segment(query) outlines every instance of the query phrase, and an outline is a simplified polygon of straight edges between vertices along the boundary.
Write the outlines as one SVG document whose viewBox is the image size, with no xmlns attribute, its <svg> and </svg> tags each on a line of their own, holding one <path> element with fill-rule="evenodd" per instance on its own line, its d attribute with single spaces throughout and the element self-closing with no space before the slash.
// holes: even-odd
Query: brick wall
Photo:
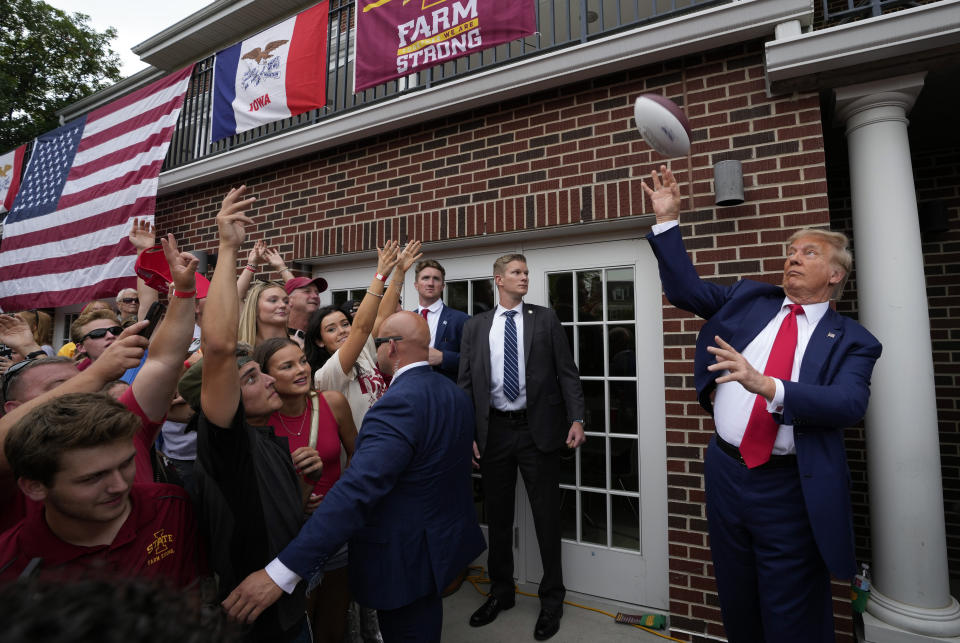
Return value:
<svg viewBox="0 0 960 643">
<path fill-rule="evenodd" d="M 684 233 L 702 275 L 726 284 L 744 275 L 776 282 L 782 269 L 782 243 L 794 227 L 829 224 L 826 174 L 819 99 L 816 94 L 768 98 L 765 91 L 761 43 L 756 42 L 710 52 L 517 99 L 355 143 L 159 200 L 157 219 L 161 232 L 173 231 L 188 248 L 215 250 L 213 218 L 229 185 L 245 181 L 258 198 L 252 213 L 259 226 L 252 234 L 279 248 L 285 257 L 298 259 L 370 249 L 388 237 L 416 237 L 426 242 L 632 216 L 646 212 L 639 181 L 660 161 L 640 139 L 632 123 L 632 101 L 643 91 L 663 94 L 683 105 L 695 132 L 691 156 L 669 162 L 689 193 L 688 211 L 683 218 Z M 698 321 L 664 303 L 667 444 L 670 612 L 674 628 L 715 636 L 723 636 L 706 532 L 702 470 L 703 450 L 713 431 L 712 423 L 694 400 L 692 365 Z M 719 209 L 713 205 L 712 164 L 723 159 L 743 160 L 746 204 Z M 852 640 L 848 605 L 838 599 L 838 640 Z M 837 596 L 846 597 L 847 589 L 838 585 Z"/>
</svg>

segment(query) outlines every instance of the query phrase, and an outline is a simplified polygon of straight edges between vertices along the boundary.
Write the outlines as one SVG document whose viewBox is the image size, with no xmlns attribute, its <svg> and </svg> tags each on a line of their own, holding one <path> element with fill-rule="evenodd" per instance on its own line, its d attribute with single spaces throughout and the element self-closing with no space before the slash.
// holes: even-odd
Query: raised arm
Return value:
<svg viewBox="0 0 960 643">
<path fill-rule="evenodd" d="M 14 350 L 24 357 L 38 351 L 43 351 L 35 339 L 28 323 L 18 316 L 11 314 L 1 314 L 0 319 L 0 342 Z"/>
<path fill-rule="evenodd" d="M 416 240 L 410 240 L 398 256 L 398 261 L 388 289 L 379 306 L 376 320 L 371 330 L 376 334 L 382 322 L 388 317 L 396 312 L 400 291 L 403 286 L 405 273 L 422 255 L 420 251 L 421 242 Z"/>
<path fill-rule="evenodd" d="M 198 259 L 189 253 L 180 251 L 172 234 L 160 240 L 170 270 L 174 288 L 166 314 L 153 334 L 148 357 L 131 385 L 133 396 L 149 420 L 160 422 L 166 414 L 182 371 L 188 348 L 192 341 L 194 325 L 194 309 L 196 288 L 195 275 Z"/>
<path fill-rule="evenodd" d="M 219 236 L 218 262 L 209 289 L 202 320 L 201 346 L 203 354 L 201 404 L 205 416 L 216 426 L 230 426 L 240 402 L 240 382 L 235 356 L 239 318 L 239 304 L 235 276 L 235 267 L 239 248 L 245 237 L 245 227 L 253 222 L 245 213 L 252 205 L 255 199 L 251 197 L 245 198 L 246 186 L 241 185 L 228 193 L 216 218 Z"/>
<path fill-rule="evenodd" d="M 351 371 L 369 336 L 374 327 L 376 312 L 384 296 L 384 283 L 399 260 L 398 245 L 396 241 L 390 240 L 385 243 L 383 248 L 378 250 L 377 273 L 372 279 L 365 295 L 354 317 L 349 335 L 347 339 L 337 352 L 342 370 L 345 374 Z M 380 280 L 377 275 L 383 276 Z"/>
<path fill-rule="evenodd" d="M 281 279 L 284 283 L 289 280 L 294 278 L 293 274 L 288 268 L 279 251 L 271 247 L 267 247 L 264 252 L 264 257 L 271 267 L 280 274 Z"/>
<path fill-rule="evenodd" d="M 238 298 L 240 302 L 246 299 L 247 292 L 255 274 L 259 266 L 265 263 L 264 253 L 266 246 L 262 240 L 257 240 L 248 254 L 247 265 L 242 269 L 237 281 L 237 288 Z"/>
<path fill-rule="evenodd" d="M 128 238 L 135 249 L 138 257 L 146 250 L 153 247 L 156 243 L 156 235 L 154 226 L 150 220 L 134 218 L 131 224 L 131 229 Z M 149 286 L 138 276 L 136 289 L 138 294 L 139 304 L 137 317 L 138 321 L 144 319 L 152 303 L 158 300 L 158 292 Z"/>
</svg>

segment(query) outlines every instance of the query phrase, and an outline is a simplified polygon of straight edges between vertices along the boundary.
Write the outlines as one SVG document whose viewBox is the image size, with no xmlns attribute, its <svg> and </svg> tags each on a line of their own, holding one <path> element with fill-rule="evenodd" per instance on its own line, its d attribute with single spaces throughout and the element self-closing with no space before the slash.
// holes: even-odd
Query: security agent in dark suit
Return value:
<svg viewBox="0 0 960 643">
<path fill-rule="evenodd" d="M 350 539 L 350 587 L 360 605 L 377 608 L 381 633 L 386 643 L 398 641 L 439 642 L 442 623 L 441 592 L 465 566 L 483 552 L 484 544 L 473 504 L 470 477 L 470 447 L 473 431 L 468 396 L 448 379 L 432 371 L 427 362 L 429 330 L 419 315 L 406 310 L 390 316 L 382 323 L 376 340 L 378 368 L 393 378 L 390 387 L 365 416 L 351 463 L 295 538 L 265 569 L 252 574 L 222 603 L 232 618 L 250 623 L 285 591 L 290 593 L 302 579 L 314 579 L 328 557 Z"/>
<path fill-rule="evenodd" d="M 561 451 L 579 447 L 585 440 L 583 426 L 584 400 L 579 375 L 559 320 L 553 310 L 521 302 L 528 289 L 528 271 L 524 255 L 508 253 L 494 262 L 494 278 L 499 294 L 499 306 L 470 319 L 465 326 L 461 349 L 459 384 L 473 397 L 476 419 L 475 457 L 480 461 L 486 514 L 489 522 L 489 575 L 492 582 L 488 600 L 471 616 L 470 625 L 478 627 L 492 622 L 501 610 L 510 609 L 515 603 L 513 572 L 512 542 L 516 472 L 520 469 L 531 504 L 544 572 L 539 588 L 541 608 L 534 632 L 536 640 L 546 640 L 558 632 L 565 590 L 562 577 L 559 475 Z"/>
<path fill-rule="evenodd" d="M 671 304 L 707 319 L 698 337 L 695 358 L 695 383 L 700 404 L 714 416 L 716 432 L 707 449 L 704 463 L 706 504 L 712 556 L 725 629 L 730 643 L 821 643 L 835 640 L 829 574 L 848 579 L 855 569 L 848 472 L 842 430 L 862 419 L 868 403 L 870 374 L 882 348 L 877 340 L 859 324 L 834 312 L 828 303 L 841 289 L 852 264 L 843 234 L 813 229 L 798 231 L 789 239 L 781 287 L 745 279 L 725 287 L 700 279 L 684 248 L 677 223 L 681 198 L 678 183 L 663 165 L 645 188 L 658 220 L 648 238 L 658 260 L 664 291 Z M 783 374 L 771 374 L 771 364 L 781 364 Z"/>
<path fill-rule="evenodd" d="M 435 371 L 439 372 L 456 382 L 459 368 L 461 338 L 464 324 L 470 318 L 466 313 L 446 306 L 442 300 L 442 295 L 445 284 L 445 270 L 439 262 L 430 259 L 419 261 L 415 267 L 415 288 L 418 294 L 419 302 L 416 312 L 427 320 L 431 337 L 428 361 Z"/>
</svg>

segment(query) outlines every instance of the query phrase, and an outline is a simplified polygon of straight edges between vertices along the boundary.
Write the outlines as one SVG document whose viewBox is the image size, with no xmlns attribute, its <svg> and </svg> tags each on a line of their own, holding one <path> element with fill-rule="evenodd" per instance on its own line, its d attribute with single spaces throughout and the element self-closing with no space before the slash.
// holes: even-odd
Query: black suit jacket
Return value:
<svg viewBox="0 0 960 643">
<path fill-rule="evenodd" d="M 551 309 L 524 303 L 523 308 L 523 341 L 528 425 L 537 448 L 546 452 L 564 447 L 571 421 L 584 418 L 584 399 L 578 370 L 573 359 L 567 338 L 555 313 Z M 489 418 L 490 396 L 490 358 L 489 335 L 496 308 L 472 317 L 464 326 L 460 356 L 459 385 L 471 394 L 474 403 L 476 424 L 476 441 L 482 454 L 485 448 Z"/>
</svg>

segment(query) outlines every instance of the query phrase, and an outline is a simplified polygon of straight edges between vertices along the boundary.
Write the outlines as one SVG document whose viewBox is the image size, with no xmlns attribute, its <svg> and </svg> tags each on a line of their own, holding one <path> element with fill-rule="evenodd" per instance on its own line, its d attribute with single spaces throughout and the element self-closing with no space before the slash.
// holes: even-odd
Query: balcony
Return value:
<svg viewBox="0 0 960 643">
<path fill-rule="evenodd" d="M 668 20 L 719 5 L 729 4 L 732 0 L 538 0 L 537 5 L 537 34 L 443 64 L 355 94 L 353 88 L 354 34 L 356 3 L 352 0 L 330 0 L 327 69 L 327 104 L 323 107 L 215 142 L 210 142 L 210 118 L 214 56 L 207 57 L 196 64 L 187 95 L 163 168 L 167 171 L 224 153 L 375 104 L 440 86 L 483 71 L 559 51 L 625 31 Z"/>
</svg>

